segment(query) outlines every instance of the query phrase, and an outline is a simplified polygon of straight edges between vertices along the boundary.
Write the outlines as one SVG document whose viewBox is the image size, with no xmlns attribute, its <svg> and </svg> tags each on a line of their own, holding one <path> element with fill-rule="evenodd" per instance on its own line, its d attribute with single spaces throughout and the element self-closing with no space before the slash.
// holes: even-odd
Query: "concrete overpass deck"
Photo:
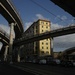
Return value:
<svg viewBox="0 0 75 75">
<path fill-rule="evenodd" d="M 3 17 L 4 15 L 4 18 L 8 21 L 9 25 L 9 27 L 11 23 L 15 23 L 16 25 L 14 27 L 15 34 L 16 38 L 20 37 L 22 34 L 24 30 L 23 28 L 23 24 L 21 18 L 15 8 L 10 0 L 0 0 L 0 12 Z M 18 35 L 18 33 L 19 33 L 19 34 Z"/>
</svg>

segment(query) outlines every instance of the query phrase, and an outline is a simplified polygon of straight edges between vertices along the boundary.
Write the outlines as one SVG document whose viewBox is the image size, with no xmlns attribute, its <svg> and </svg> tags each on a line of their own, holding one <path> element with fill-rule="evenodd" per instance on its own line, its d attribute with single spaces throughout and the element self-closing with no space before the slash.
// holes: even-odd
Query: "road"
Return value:
<svg viewBox="0 0 75 75">
<path fill-rule="evenodd" d="M 35 75 L 39 74 L 37 75 L 75 75 L 75 67 L 66 67 L 56 66 L 46 65 L 42 65 L 30 63 L 18 63 L 20 64 L 16 64 L 15 66 L 28 72 L 31 72 L 35 74 Z"/>
<path fill-rule="evenodd" d="M 0 75 L 35 75 L 28 72 L 22 70 L 11 66 L 7 64 L 3 63 L 0 62 Z"/>
</svg>

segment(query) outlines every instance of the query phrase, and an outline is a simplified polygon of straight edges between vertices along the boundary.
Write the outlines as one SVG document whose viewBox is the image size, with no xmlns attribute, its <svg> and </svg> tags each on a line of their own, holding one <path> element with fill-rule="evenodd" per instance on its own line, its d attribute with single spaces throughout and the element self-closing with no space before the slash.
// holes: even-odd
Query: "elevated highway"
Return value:
<svg viewBox="0 0 75 75">
<path fill-rule="evenodd" d="M 26 44 L 27 43 L 36 41 L 45 39 L 50 38 L 54 38 L 60 36 L 71 34 L 75 33 L 75 25 L 71 26 L 69 26 L 67 27 L 54 30 L 40 34 L 32 36 L 30 36 L 26 38 L 27 37 L 22 37 L 14 41 L 14 45 L 16 46 Z"/>
<path fill-rule="evenodd" d="M 9 43 L 9 36 L 4 30 L 0 28 L 0 42 L 4 43 L 2 44 L 4 45 L 8 45 Z"/>
<path fill-rule="evenodd" d="M 22 34 L 24 30 L 23 28 L 23 24 L 21 19 L 18 13 L 12 3 L 11 0 L 0 0 L 0 13 L 8 22 L 10 27 L 11 22 L 12 23 L 16 24 L 15 25 L 14 28 L 15 34 L 15 38 L 17 38 L 21 37 Z"/>
<path fill-rule="evenodd" d="M 9 36 L 4 30 L 0 28 L 0 42 L 2 42 L 2 47 L 0 51 L 0 57 L 3 61 L 5 51 L 7 46 L 9 45 Z"/>
<path fill-rule="evenodd" d="M 9 62 L 12 62 L 12 55 L 13 41 L 13 33 L 12 35 L 13 31 L 14 29 L 15 35 L 15 39 L 17 39 L 21 37 L 22 37 L 22 33 L 24 32 L 23 25 L 22 21 L 17 11 L 13 5 L 14 4 L 10 1 L 12 0 L 0 0 L 0 13 L 7 21 L 10 27 L 10 31 L 9 44 L 9 55 L 8 56 Z M 7 46 L 5 52 L 6 50 L 4 59 L 7 60 L 7 56 L 6 58 L 7 54 Z M 3 49 L 2 52 L 4 49 L 4 47 L 1 48 Z M 3 38 L 2 37 L 2 39 L 3 39 Z M 2 42 L 3 42 L 3 41 L 2 40 Z M 3 44 L 3 46 L 4 46 L 4 45 Z"/>
</svg>

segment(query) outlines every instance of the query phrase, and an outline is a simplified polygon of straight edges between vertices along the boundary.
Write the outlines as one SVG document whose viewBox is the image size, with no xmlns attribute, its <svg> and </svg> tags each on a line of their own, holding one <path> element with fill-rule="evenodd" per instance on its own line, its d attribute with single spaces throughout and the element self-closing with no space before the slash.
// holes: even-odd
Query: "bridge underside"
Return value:
<svg viewBox="0 0 75 75">
<path fill-rule="evenodd" d="M 5 45 L 6 47 L 9 43 L 9 39 L 7 39 L 0 34 L 0 38 L 1 36 L 0 41 L 1 43 L 2 41 L 2 45 L 3 44 L 1 49 L 0 52 L 0 57 L 1 59 L 4 55 L 5 49 Z M 2 39 L 2 37 L 3 37 L 3 38 Z"/>
<path fill-rule="evenodd" d="M 73 16 L 75 17 L 75 0 L 50 0 L 60 7 L 69 13 Z"/>
<path fill-rule="evenodd" d="M 1 2 L 0 7 L 0 14 L 7 20 L 9 24 L 14 23 L 16 23 L 16 26 L 14 28 L 15 34 L 15 38 L 17 38 L 21 37 L 22 33 L 23 33 L 23 29 L 22 24 L 17 16 L 11 7 L 8 3 L 3 1 L 3 0 L 0 1 Z M 5 1 L 6 1 L 7 0 L 5 0 Z"/>
<path fill-rule="evenodd" d="M 1 42 L 5 45 L 7 45 L 9 42 L 9 38 L 7 37 L 2 33 L 0 33 L 0 42 Z"/>
</svg>

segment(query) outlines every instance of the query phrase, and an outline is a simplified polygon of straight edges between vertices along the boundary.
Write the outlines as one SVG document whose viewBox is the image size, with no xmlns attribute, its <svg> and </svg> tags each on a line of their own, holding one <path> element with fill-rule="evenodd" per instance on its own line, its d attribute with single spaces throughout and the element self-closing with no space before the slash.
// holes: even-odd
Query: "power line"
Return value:
<svg viewBox="0 0 75 75">
<path fill-rule="evenodd" d="M 29 0 L 40 7 L 52 15 L 58 18 L 62 21 L 65 21 L 59 17 L 58 17 L 47 9 L 38 3 L 32 0 Z"/>
</svg>

